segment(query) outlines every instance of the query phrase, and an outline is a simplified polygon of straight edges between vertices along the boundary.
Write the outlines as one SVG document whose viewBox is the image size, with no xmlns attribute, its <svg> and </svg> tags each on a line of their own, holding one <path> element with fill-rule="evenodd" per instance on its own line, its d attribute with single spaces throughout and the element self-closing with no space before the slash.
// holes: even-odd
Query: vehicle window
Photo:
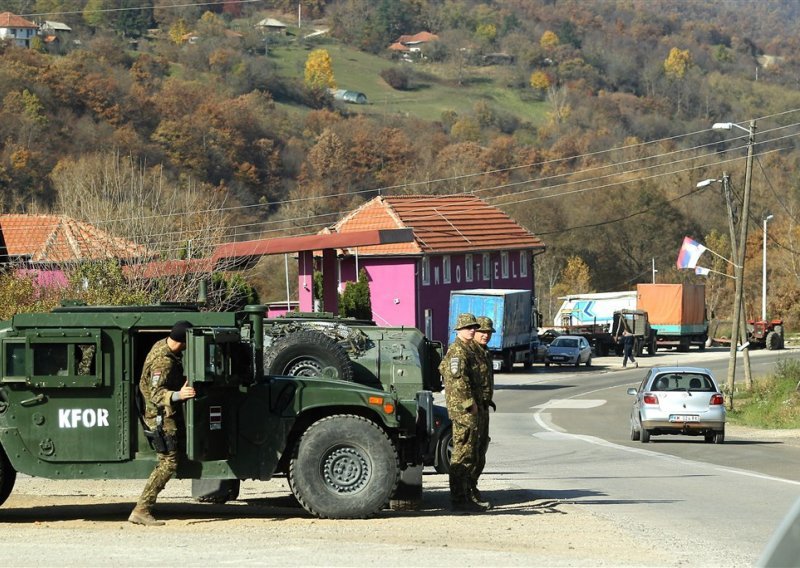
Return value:
<svg viewBox="0 0 800 568">
<path fill-rule="evenodd" d="M 25 349 L 26 347 L 24 343 L 11 343 L 9 342 L 5 344 L 6 351 L 5 356 L 5 376 L 26 376 L 25 361 Z"/>
<path fill-rule="evenodd" d="M 571 339 L 557 338 L 552 344 L 558 347 L 562 347 L 573 348 L 578 347 L 578 341 L 575 339 Z"/>
<path fill-rule="evenodd" d="M 707 375 L 695 373 L 674 373 L 667 375 L 660 375 L 653 383 L 652 391 L 686 391 L 715 392 L 716 390 L 712 379 Z"/>
<path fill-rule="evenodd" d="M 664 375 L 660 375 L 654 380 L 652 388 L 649 390 L 656 391 L 666 391 L 670 390 L 670 386 L 669 377 Z"/>
<path fill-rule="evenodd" d="M 80 343 L 35 343 L 30 346 L 32 354 L 33 368 L 33 375 L 41 377 L 52 376 L 93 376 L 97 374 L 96 365 L 96 355 L 97 345 L 93 343 L 86 344 Z M 7 355 L 6 365 L 10 364 Z"/>
<path fill-rule="evenodd" d="M 33 375 L 38 376 L 64 376 L 68 375 L 68 353 L 66 344 L 47 344 L 34 344 L 31 346 L 33 354 Z"/>
</svg>

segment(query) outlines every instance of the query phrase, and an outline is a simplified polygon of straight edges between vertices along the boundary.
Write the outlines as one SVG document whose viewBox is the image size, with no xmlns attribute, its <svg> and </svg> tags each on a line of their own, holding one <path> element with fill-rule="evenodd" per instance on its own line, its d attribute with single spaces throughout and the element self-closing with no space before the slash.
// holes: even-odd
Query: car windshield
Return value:
<svg viewBox="0 0 800 568">
<path fill-rule="evenodd" d="M 693 373 L 666 373 L 657 376 L 654 380 L 650 390 L 655 391 L 674 391 L 685 390 L 711 392 L 716 392 L 716 388 L 711 378 L 705 374 Z"/>
<path fill-rule="evenodd" d="M 552 345 L 558 347 L 578 348 L 578 340 L 569 338 L 558 338 L 553 341 Z"/>
</svg>

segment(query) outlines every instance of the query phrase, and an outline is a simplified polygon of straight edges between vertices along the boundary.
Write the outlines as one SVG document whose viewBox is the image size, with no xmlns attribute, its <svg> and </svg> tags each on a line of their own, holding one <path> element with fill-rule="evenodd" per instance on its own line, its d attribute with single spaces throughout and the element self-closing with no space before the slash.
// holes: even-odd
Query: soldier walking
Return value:
<svg viewBox="0 0 800 568">
<path fill-rule="evenodd" d="M 454 510 L 476 512 L 488 510 L 488 505 L 479 501 L 475 496 L 473 490 L 473 480 L 478 460 L 478 449 L 480 445 L 478 423 L 478 412 L 484 405 L 483 393 L 477 376 L 475 360 L 476 356 L 472 341 L 479 324 L 473 314 L 463 313 L 458 316 L 455 327 L 457 335 L 455 340 L 450 346 L 439 367 L 444 380 L 447 409 L 452 422 L 453 442 L 453 450 L 450 462 L 449 481 L 451 502 Z"/>
<path fill-rule="evenodd" d="M 154 345 L 146 357 L 140 381 L 140 389 L 145 401 L 145 423 L 149 429 L 157 432 L 161 446 L 156 448 L 158 460 L 134 509 L 128 519 L 131 523 L 150 526 L 158 526 L 166 524 L 153 518 L 152 510 L 158 495 L 177 470 L 179 453 L 178 430 L 182 402 L 195 396 L 195 390 L 184 377 L 182 361 L 182 353 L 186 345 L 186 333 L 193 325 L 187 321 L 179 321 L 173 327 L 168 337 Z"/>
</svg>

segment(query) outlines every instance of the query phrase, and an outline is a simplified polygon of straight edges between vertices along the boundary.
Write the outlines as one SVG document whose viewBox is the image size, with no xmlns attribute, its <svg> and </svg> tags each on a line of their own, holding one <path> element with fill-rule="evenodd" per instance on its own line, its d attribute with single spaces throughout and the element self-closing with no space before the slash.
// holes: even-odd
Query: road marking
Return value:
<svg viewBox="0 0 800 568">
<path fill-rule="evenodd" d="M 530 408 L 533 409 L 584 409 L 595 408 L 604 405 L 607 401 L 603 399 L 552 399 L 545 403 Z"/>
<path fill-rule="evenodd" d="M 634 448 L 618 444 L 593 436 L 574 434 L 565 431 L 554 425 L 549 425 L 543 417 L 545 409 L 558 408 L 583 408 L 579 406 L 548 406 L 552 402 L 566 403 L 570 401 L 579 402 L 574 399 L 554 399 L 545 404 L 533 408 L 538 408 L 534 414 L 534 420 L 545 431 L 540 433 L 533 433 L 533 437 L 546 440 L 556 440 L 571 439 L 580 440 L 595 445 L 641 455 L 645 455 L 671 461 L 705 467 L 717 471 L 731 473 L 753 478 L 780 482 L 800 486 L 800 481 L 796 481 L 745 470 L 711 464 L 640 448 Z M 591 392 L 597 392 L 611 388 L 620 388 L 618 386 L 599 389 Z M 584 396 L 592 393 L 584 393 L 576 396 Z"/>
</svg>

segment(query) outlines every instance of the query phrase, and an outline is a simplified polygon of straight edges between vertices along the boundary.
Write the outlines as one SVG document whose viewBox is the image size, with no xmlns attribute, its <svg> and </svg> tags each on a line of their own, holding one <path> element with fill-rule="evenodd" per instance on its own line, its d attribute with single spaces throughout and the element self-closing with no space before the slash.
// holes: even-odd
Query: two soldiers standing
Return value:
<svg viewBox="0 0 800 568">
<path fill-rule="evenodd" d="M 455 510 L 477 512 L 488 510 L 492 505 L 483 499 L 477 487 L 478 479 L 484 469 L 489 440 L 489 407 L 497 409 L 493 401 L 493 376 L 491 356 L 486 346 L 494 330 L 492 320 L 487 317 L 476 318 L 473 314 L 465 313 L 458 316 L 456 324 L 456 338 L 448 350 L 439 368 L 444 379 L 447 408 L 452 422 L 453 436 L 453 450 L 450 462 L 449 481 L 452 505 Z"/>
</svg>

